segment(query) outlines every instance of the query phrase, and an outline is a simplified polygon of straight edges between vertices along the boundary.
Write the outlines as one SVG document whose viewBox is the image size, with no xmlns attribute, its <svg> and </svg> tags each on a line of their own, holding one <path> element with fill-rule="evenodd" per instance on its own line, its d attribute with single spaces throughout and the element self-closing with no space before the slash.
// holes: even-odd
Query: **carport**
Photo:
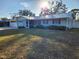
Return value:
<svg viewBox="0 0 79 59">
<path fill-rule="evenodd" d="M 0 20 L 0 27 L 9 27 L 9 21 L 4 20 Z"/>
</svg>

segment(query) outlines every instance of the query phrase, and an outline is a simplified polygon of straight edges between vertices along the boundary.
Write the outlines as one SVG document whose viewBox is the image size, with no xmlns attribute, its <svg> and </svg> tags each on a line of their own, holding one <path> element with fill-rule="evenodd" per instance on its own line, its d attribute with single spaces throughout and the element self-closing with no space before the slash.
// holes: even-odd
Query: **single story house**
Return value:
<svg viewBox="0 0 79 59">
<path fill-rule="evenodd" d="M 29 28 L 34 27 L 40 25 L 45 26 L 43 27 L 54 26 L 64 26 L 68 28 L 70 28 L 68 29 L 75 27 L 73 26 L 74 24 L 74 19 L 72 17 L 71 13 L 64 13 L 60 14 L 56 14 L 43 16 L 37 16 L 33 17 L 29 16 L 17 16 L 13 19 L 10 21 L 10 27 L 18 28 L 21 27 Z"/>
</svg>

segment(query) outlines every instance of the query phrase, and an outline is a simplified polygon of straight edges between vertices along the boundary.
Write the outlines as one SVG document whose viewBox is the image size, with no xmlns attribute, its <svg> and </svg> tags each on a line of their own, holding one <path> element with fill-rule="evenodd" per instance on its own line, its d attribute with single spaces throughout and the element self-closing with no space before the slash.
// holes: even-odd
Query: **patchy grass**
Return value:
<svg viewBox="0 0 79 59">
<path fill-rule="evenodd" d="M 0 59 L 79 59 L 79 31 L 59 31 L 51 30 L 35 29 L 21 29 L 19 30 L 6 30 L 0 31 Z"/>
</svg>

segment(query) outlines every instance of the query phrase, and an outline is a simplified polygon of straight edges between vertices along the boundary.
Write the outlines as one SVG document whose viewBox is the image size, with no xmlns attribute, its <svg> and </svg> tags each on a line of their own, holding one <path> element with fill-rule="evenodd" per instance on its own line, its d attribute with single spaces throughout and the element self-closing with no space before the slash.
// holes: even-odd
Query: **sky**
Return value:
<svg viewBox="0 0 79 59">
<path fill-rule="evenodd" d="M 37 15 L 40 13 L 40 7 L 41 3 L 46 1 L 48 0 L 0 0 L 0 17 L 9 17 L 15 13 L 19 12 L 18 11 L 18 10 L 25 9 L 29 9 Z M 75 8 L 79 8 L 79 0 L 63 0 L 63 3 L 65 3 L 69 11 L 70 10 Z"/>
</svg>

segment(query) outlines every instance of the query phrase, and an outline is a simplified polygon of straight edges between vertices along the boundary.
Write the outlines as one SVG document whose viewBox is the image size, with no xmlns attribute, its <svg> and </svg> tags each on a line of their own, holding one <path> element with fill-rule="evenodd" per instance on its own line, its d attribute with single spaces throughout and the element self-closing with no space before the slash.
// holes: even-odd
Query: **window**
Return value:
<svg viewBox="0 0 79 59">
<path fill-rule="evenodd" d="M 61 19 L 59 19 L 58 24 L 61 24 Z"/>
<path fill-rule="evenodd" d="M 36 20 L 35 19 L 34 24 L 40 25 L 41 24 L 41 20 Z"/>
<path fill-rule="evenodd" d="M 41 20 L 38 20 L 38 24 L 40 25 L 41 24 Z"/>
<path fill-rule="evenodd" d="M 52 22 L 53 25 L 55 23 L 53 19 Z"/>
<path fill-rule="evenodd" d="M 61 23 L 61 19 L 53 19 L 52 22 L 52 24 L 60 24 Z"/>
<path fill-rule="evenodd" d="M 43 24 L 48 24 L 48 20 L 43 20 Z"/>
</svg>

